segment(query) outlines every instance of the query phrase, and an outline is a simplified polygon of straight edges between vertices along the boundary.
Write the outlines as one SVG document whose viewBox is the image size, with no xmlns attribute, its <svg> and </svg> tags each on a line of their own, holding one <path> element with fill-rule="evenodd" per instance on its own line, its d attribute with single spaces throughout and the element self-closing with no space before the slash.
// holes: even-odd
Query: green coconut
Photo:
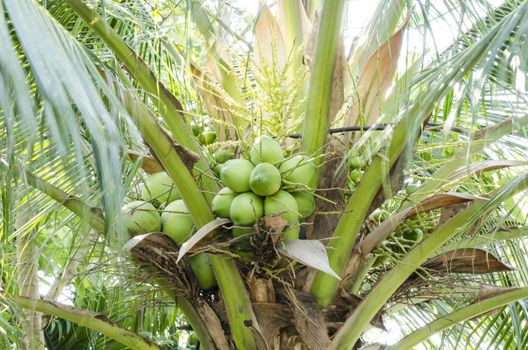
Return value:
<svg viewBox="0 0 528 350">
<path fill-rule="evenodd" d="M 183 200 L 177 200 L 170 203 L 164 210 L 161 216 L 162 224 L 162 231 L 171 237 L 176 242 L 180 244 L 186 241 L 191 236 L 194 225 L 192 218 Z"/>
<path fill-rule="evenodd" d="M 213 199 L 211 204 L 213 213 L 218 217 L 226 218 L 230 218 L 230 207 L 234 198 L 236 197 L 236 193 L 228 187 L 223 187 Z"/>
<path fill-rule="evenodd" d="M 201 144 L 205 145 L 209 145 L 213 143 L 216 140 L 217 136 L 217 135 L 213 130 L 207 129 L 202 132 L 203 133 L 199 136 L 200 142 Z"/>
<path fill-rule="evenodd" d="M 305 156 L 300 155 L 296 155 L 281 163 L 279 169 L 281 173 L 284 180 L 290 183 L 296 184 L 300 184 L 308 186 L 317 169 L 315 163 L 309 158 Z"/>
<path fill-rule="evenodd" d="M 191 130 L 194 136 L 199 136 L 201 134 L 202 130 L 202 128 L 200 124 L 193 120 L 193 121 L 190 122 Z"/>
<path fill-rule="evenodd" d="M 223 164 L 222 168 L 220 170 L 220 178 L 224 185 L 230 188 L 234 191 L 238 193 L 246 192 L 250 190 L 249 181 L 250 175 L 254 168 L 253 164 L 249 160 L 243 159 L 232 159 Z"/>
<path fill-rule="evenodd" d="M 201 253 L 189 257 L 189 264 L 197 280 L 199 285 L 201 289 L 207 290 L 213 288 L 217 285 L 213 270 L 208 257 L 206 253 Z"/>
<path fill-rule="evenodd" d="M 265 135 L 257 138 L 251 147 L 249 153 L 251 162 L 256 165 L 265 162 L 274 164 L 284 159 L 284 153 L 279 143 L 275 140 Z"/>
<path fill-rule="evenodd" d="M 247 192 L 237 195 L 233 200 L 230 209 L 230 217 L 232 222 L 236 225 L 246 226 L 254 224 L 258 218 L 262 217 L 264 212 L 263 207 L 263 202 L 262 198 L 251 192 Z"/>
<path fill-rule="evenodd" d="M 363 174 L 363 172 L 359 169 L 355 169 L 351 171 L 349 176 L 351 181 L 355 182 L 353 183 L 357 183 L 360 181 Z"/>
<path fill-rule="evenodd" d="M 220 172 L 223 165 L 224 164 L 218 164 L 214 166 L 213 170 L 215 174 L 219 177 L 220 176 Z"/>
<path fill-rule="evenodd" d="M 156 208 L 150 203 L 142 201 L 134 201 L 123 206 L 122 210 L 124 217 L 124 221 L 129 232 L 134 235 L 160 231 L 162 222 L 159 214 Z"/>
<path fill-rule="evenodd" d="M 281 190 L 272 196 L 265 197 L 264 207 L 264 211 L 266 215 L 270 216 L 279 214 L 282 216 L 290 213 L 295 215 L 288 215 L 284 218 L 293 217 L 297 217 L 298 211 L 298 207 L 297 202 L 294 196 L 288 192 Z"/>
<path fill-rule="evenodd" d="M 302 192 L 296 192 L 292 194 L 295 199 L 297 203 L 299 214 L 301 218 L 305 218 L 313 214 L 316 208 L 316 204 L 314 196 L 311 192 L 304 191 Z"/>
<path fill-rule="evenodd" d="M 229 160 L 235 158 L 235 154 L 233 150 L 225 148 L 221 148 L 214 152 L 214 157 L 217 163 L 221 164 L 224 163 Z"/>
<path fill-rule="evenodd" d="M 404 232 L 403 234 L 403 238 L 408 241 L 415 242 L 421 241 L 423 238 L 424 234 L 422 230 L 420 228 L 416 227 L 414 228 L 413 228 Z"/>
<path fill-rule="evenodd" d="M 253 170 L 250 176 L 249 181 L 250 187 L 253 192 L 261 196 L 269 196 L 273 194 L 280 190 L 281 184 L 281 175 L 278 169 L 273 165 L 269 163 L 259 163 Z"/>
<path fill-rule="evenodd" d="M 356 155 L 357 156 L 353 156 L 348 159 L 348 164 L 351 170 L 352 169 L 361 169 L 362 167 L 362 161 L 360 157 Z"/>
<path fill-rule="evenodd" d="M 299 239 L 300 231 L 300 224 L 298 218 L 293 219 L 292 217 L 292 219 L 288 221 L 288 227 L 281 233 L 281 237 L 285 240 L 294 240 Z"/>
<path fill-rule="evenodd" d="M 288 192 L 281 190 L 272 196 L 266 197 L 264 207 L 265 207 L 264 211 L 267 216 L 278 215 L 282 217 L 288 221 L 288 225 L 281 235 L 286 240 L 298 239 L 300 230 L 298 206 L 295 198 Z"/>
<path fill-rule="evenodd" d="M 180 193 L 175 184 L 166 172 L 159 172 L 151 175 L 147 178 L 142 188 L 141 193 L 141 199 L 148 202 L 161 203 L 161 204 L 171 202 L 177 199 L 180 199 L 181 197 Z"/>
</svg>

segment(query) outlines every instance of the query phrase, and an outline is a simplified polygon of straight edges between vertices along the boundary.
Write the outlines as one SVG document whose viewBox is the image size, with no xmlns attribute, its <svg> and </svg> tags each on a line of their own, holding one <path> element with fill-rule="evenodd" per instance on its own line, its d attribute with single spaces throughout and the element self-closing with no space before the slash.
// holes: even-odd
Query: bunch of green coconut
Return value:
<svg viewBox="0 0 528 350">
<path fill-rule="evenodd" d="M 212 200 L 212 210 L 217 217 L 228 218 L 233 222 L 232 234 L 236 236 L 253 232 L 252 228 L 264 216 L 279 216 L 287 220 L 287 226 L 282 233 L 282 238 L 286 240 L 299 239 L 300 222 L 311 215 L 315 209 L 315 200 L 310 184 L 317 167 L 313 160 L 306 156 L 298 154 L 285 158 L 283 149 L 277 141 L 267 136 L 257 138 L 249 150 L 249 158 L 228 159 L 221 163 L 217 156 L 218 163 L 216 167 L 223 187 Z"/>
<path fill-rule="evenodd" d="M 212 200 L 212 210 L 217 217 L 228 218 L 233 222 L 232 232 L 234 236 L 251 233 L 263 216 L 279 216 L 285 219 L 287 224 L 281 235 L 284 240 L 299 239 L 300 222 L 315 211 L 315 201 L 310 183 L 316 169 L 313 160 L 303 155 L 295 155 L 285 158 L 283 150 L 278 142 L 268 137 L 259 137 L 249 150 L 249 159 L 234 159 L 234 152 L 226 149 L 215 152 L 214 157 L 215 170 L 218 174 L 223 187 Z M 184 243 L 195 231 L 194 222 L 175 184 L 166 172 L 158 172 L 148 176 L 142 185 L 140 199 L 129 202 L 122 208 L 125 225 L 132 236 L 153 232 L 164 232 L 178 244 Z M 216 283 L 206 254 L 198 254 L 190 258 L 190 264 L 202 289 L 212 288 Z"/>
<path fill-rule="evenodd" d="M 267 136 L 263 136 L 256 139 L 249 151 L 249 159 L 234 159 L 234 151 L 223 149 L 215 152 L 215 170 L 219 175 L 223 187 L 212 200 L 212 210 L 217 217 L 228 218 L 234 223 L 233 236 L 249 233 L 257 221 L 264 216 L 280 216 L 286 220 L 288 225 L 281 235 L 288 240 L 299 238 L 300 222 L 315 211 L 315 201 L 310 182 L 316 170 L 313 160 L 303 155 L 295 155 L 285 158 L 283 149 L 277 141 Z M 192 218 L 175 184 L 165 172 L 158 172 L 149 176 L 144 183 L 141 192 L 141 200 L 132 201 L 123 207 L 124 218 L 128 231 L 133 235 L 151 232 L 164 232 L 179 244 L 184 242 L 193 234 L 194 226 Z"/>
</svg>

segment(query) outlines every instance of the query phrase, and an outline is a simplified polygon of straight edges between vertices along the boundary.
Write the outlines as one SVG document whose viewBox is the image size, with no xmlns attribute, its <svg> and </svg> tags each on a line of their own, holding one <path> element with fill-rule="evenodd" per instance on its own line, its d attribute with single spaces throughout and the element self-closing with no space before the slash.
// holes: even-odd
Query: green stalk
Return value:
<svg viewBox="0 0 528 350">
<path fill-rule="evenodd" d="M 135 102 L 134 97 L 129 97 L 129 103 L 125 104 L 146 141 L 150 146 L 180 191 L 198 229 L 214 219 L 212 212 L 192 177 L 174 148 L 171 140 L 157 124 L 155 119 L 142 104 Z M 77 0 L 66 0 L 71 7 L 89 24 L 116 54 L 131 73 L 147 92 L 153 88 L 159 89 L 160 95 L 161 110 L 176 140 L 184 146 L 190 145 L 189 149 L 201 154 L 192 138 L 187 138 L 190 134 L 182 118 L 181 109 L 170 107 L 177 100 L 156 79 L 148 67 L 99 16 L 81 1 Z M 232 310 L 242 310 L 247 314 L 253 313 L 249 298 L 238 298 L 235 294 L 231 293 L 230 286 L 220 285 L 228 314 Z M 216 259 L 211 263 L 216 272 L 216 278 L 226 280 L 238 280 L 237 284 L 244 286 L 236 267 L 234 272 L 229 267 L 229 262 Z M 207 178 L 203 179 L 206 185 L 205 190 L 216 193 L 216 184 Z M 201 156 L 197 166 L 204 172 L 210 172 L 203 156 Z M 245 343 L 245 339 L 238 338 L 240 333 L 232 332 L 235 342 Z M 235 329 L 246 327 L 242 324 L 235 324 L 230 321 L 230 328 Z M 197 264 L 204 263 L 198 255 L 193 259 Z M 237 321 L 237 316 L 228 315 L 230 320 Z M 245 288 L 241 291 L 237 290 L 238 294 L 247 292 Z M 205 274 L 209 276 L 209 271 Z"/>
<path fill-rule="evenodd" d="M 236 265 L 232 259 L 224 256 L 212 255 L 210 257 L 224 300 L 233 338 L 237 349 L 251 350 L 256 349 L 256 345 L 251 327 L 258 328 L 258 324 L 251 308 L 251 303 L 244 284 L 240 276 Z M 236 300 L 241 303 L 228 303 L 227 300 Z M 249 305 L 249 307 L 240 307 L 245 305 Z"/>
<path fill-rule="evenodd" d="M 525 287 L 506 292 L 502 294 L 480 301 L 446 315 L 411 333 L 394 345 L 387 348 L 387 350 L 404 350 L 412 348 L 433 335 L 452 326 L 480 315 L 487 312 L 524 298 L 528 298 L 528 287 Z"/>
<path fill-rule="evenodd" d="M 329 111 L 333 77 L 336 61 L 343 12 L 344 0 L 324 1 L 319 31 L 317 35 L 317 41 L 314 60 L 313 61 L 310 84 L 308 95 L 306 114 L 303 126 L 303 135 L 301 147 L 301 151 L 311 156 L 318 156 L 323 153 L 329 126 Z M 319 181 L 320 171 L 317 169 L 314 179 L 315 186 Z M 321 164 L 324 158 L 316 157 L 317 166 Z"/>
<path fill-rule="evenodd" d="M 496 197 L 489 202 L 485 200 L 476 201 L 467 208 L 439 227 L 411 250 L 383 278 L 360 303 L 335 336 L 332 345 L 332 349 L 351 349 L 357 341 L 372 319 L 403 282 L 437 250 L 452 237 L 458 234 L 462 234 L 472 228 L 472 224 L 492 208 L 489 203 L 497 205 L 501 202 L 528 187 L 528 173 L 523 175 L 496 191 Z"/>
<path fill-rule="evenodd" d="M 201 149 L 195 141 L 190 130 L 185 121 L 182 105 L 157 78 L 146 63 L 137 55 L 111 27 L 111 26 L 94 11 L 84 4 L 82 0 L 65 0 L 72 9 L 82 18 L 107 45 L 112 51 L 120 62 L 126 67 L 128 71 L 134 78 L 156 103 L 156 105 L 175 140 L 180 144 L 201 156 L 198 162 L 197 167 L 202 173 L 207 174 L 211 172 Z M 211 192 L 216 192 L 216 184 L 210 179 L 205 176 L 203 185 L 205 190 Z"/>
<path fill-rule="evenodd" d="M 46 314 L 54 316 L 71 321 L 81 326 L 89 328 L 98 332 L 132 349 L 143 350 L 160 350 L 160 347 L 135 333 L 121 327 L 116 324 L 109 321 L 103 315 L 74 307 L 68 305 L 64 305 L 54 302 L 43 300 L 26 298 L 21 296 L 4 294 L 3 296 L 7 299 L 13 300 L 16 304 L 25 309 L 31 309 Z"/>
</svg>

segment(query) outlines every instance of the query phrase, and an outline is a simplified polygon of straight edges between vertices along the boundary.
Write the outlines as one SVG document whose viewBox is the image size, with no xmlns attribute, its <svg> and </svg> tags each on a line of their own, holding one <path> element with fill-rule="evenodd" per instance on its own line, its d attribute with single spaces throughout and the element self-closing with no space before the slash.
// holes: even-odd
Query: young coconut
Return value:
<svg viewBox="0 0 528 350">
<path fill-rule="evenodd" d="M 183 200 L 177 200 L 170 203 L 165 209 L 161 216 L 163 231 L 179 244 L 184 243 L 192 234 L 194 225 L 190 214 Z M 209 258 L 206 254 L 202 253 L 189 257 L 189 264 L 193 272 L 200 287 L 205 290 L 210 289 L 216 286 L 216 281 L 213 270 L 210 264 Z"/>
<path fill-rule="evenodd" d="M 359 169 L 355 169 L 351 171 L 349 175 L 350 180 L 356 183 L 360 182 L 361 178 L 363 174 L 363 172 Z"/>
<path fill-rule="evenodd" d="M 314 195 L 310 192 L 306 191 L 296 192 L 292 194 L 295 199 L 297 203 L 300 218 L 306 218 L 313 214 L 315 210 L 316 206 Z"/>
<path fill-rule="evenodd" d="M 285 240 L 294 240 L 299 239 L 300 233 L 300 224 L 298 218 L 297 218 L 290 220 L 287 229 L 285 230 L 281 233 L 281 237 Z"/>
<path fill-rule="evenodd" d="M 170 203 L 164 210 L 161 216 L 162 226 L 162 231 L 171 237 L 176 242 L 180 244 L 186 241 L 192 234 L 194 224 L 191 216 L 183 200 L 177 200 Z"/>
<path fill-rule="evenodd" d="M 300 155 L 296 155 L 281 163 L 279 169 L 281 173 L 284 180 L 291 183 L 304 185 L 309 186 L 311 180 L 317 169 L 313 161 L 309 158 L 305 156 Z"/>
<path fill-rule="evenodd" d="M 230 208 L 233 200 L 236 196 L 236 193 L 228 187 L 223 187 L 213 199 L 211 204 L 213 213 L 218 217 L 225 218 L 230 218 Z"/>
<path fill-rule="evenodd" d="M 278 169 L 273 165 L 269 163 L 260 163 L 255 167 L 251 173 L 249 180 L 249 184 L 252 191 L 257 194 L 261 196 L 269 196 L 275 193 L 280 190 L 281 184 L 281 175 Z"/>
<path fill-rule="evenodd" d="M 175 184 L 166 172 L 159 172 L 151 175 L 147 178 L 142 188 L 141 193 L 141 200 L 148 202 L 152 202 L 161 204 L 171 202 L 177 199 L 182 198 Z"/>
<path fill-rule="evenodd" d="M 189 257 L 189 264 L 192 270 L 201 289 L 207 290 L 212 288 L 217 285 L 213 269 L 210 263 L 209 258 L 206 253 L 201 253 Z"/>
<path fill-rule="evenodd" d="M 122 210 L 124 217 L 124 221 L 129 232 L 133 235 L 144 234 L 144 233 L 161 231 L 161 218 L 156 208 L 150 203 L 142 201 L 134 201 L 123 206 Z"/>
<path fill-rule="evenodd" d="M 235 154 L 233 150 L 226 148 L 222 148 L 217 150 L 214 152 L 214 157 L 217 163 L 222 164 L 231 159 L 235 159 Z"/>
<path fill-rule="evenodd" d="M 243 159 L 232 159 L 223 164 L 220 170 L 220 178 L 224 185 L 228 187 L 234 191 L 239 193 L 246 192 L 250 190 L 249 182 L 249 178 L 254 168 L 253 164 L 249 160 Z"/>
<path fill-rule="evenodd" d="M 197 122 L 193 120 L 190 122 L 191 130 L 194 136 L 198 136 L 201 134 L 202 130 L 202 126 Z"/>
<path fill-rule="evenodd" d="M 267 216 L 278 215 L 282 217 L 288 221 L 288 228 L 282 232 L 282 237 L 287 240 L 298 239 L 300 229 L 298 215 L 298 207 L 296 199 L 288 192 L 281 190 L 274 195 L 265 198 L 264 211 Z"/>
<path fill-rule="evenodd" d="M 262 198 L 251 192 L 247 192 L 237 195 L 233 200 L 230 209 L 230 217 L 232 222 L 236 225 L 246 226 L 253 225 L 257 219 L 263 216 L 264 209 L 263 208 L 263 202 Z"/>
<path fill-rule="evenodd" d="M 406 240 L 410 242 L 418 242 L 422 240 L 424 235 L 423 231 L 419 228 L 417 227 L 415 227 L 411 229 L 404 232 L 402 237 Z"/>
<path fill-rule="evenodd" d="M 215 174 L 219 177 L 220 177 L 221 167 L 222 169 L 223 164 L 218 164 L 214 166 L 213 170 Z"/>
<path fill-rule="evenodd" d="M 209 145 L 211 144 L 216 140 L 217 136 L 214 130 L 210 129 L 211 128 L 206 128 L 199 136 L 199 140 L 201 144 L 205 145 Z"/>
<path fill-rule="evenodd" d="M 257 138 L 250 149 L 249 153 L 251 162 L 256 165 L 265 162 L 273 164 L 279 162 L 284 159 L 284 154 L 282 149 L 279 143 L 275 140 L 265 135 Z"/>
<path fill-rule="evenodd" d="M 355 155 L 348 159 L 348 164 L 350 169 L 361 169 L 363 165 L 362 160 L 359 156 Z"/>
</svg>

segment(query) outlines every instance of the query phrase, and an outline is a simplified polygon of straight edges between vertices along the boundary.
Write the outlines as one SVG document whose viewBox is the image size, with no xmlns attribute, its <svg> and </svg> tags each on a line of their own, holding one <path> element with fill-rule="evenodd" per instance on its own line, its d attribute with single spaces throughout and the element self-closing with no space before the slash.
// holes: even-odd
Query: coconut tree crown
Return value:
<svg viewBox="0 0 528 350">
<path fill-rule="evenodd" d="M 67 1 L 0 0 L 0 163 L 2 186 L 1 286 L 2 304 L 0 330 L 7 348 L 44 349 L 135 348 L 339 349 L 372 348 L 409 349 L 419 344 L 426 348 L 521 348 L 525 345 L 526 251 L 526 112 L 525 99 L 527 2 L 506 1 L 498 7 L 469 1 L 440 5 L 431 1 L 380 0 L 360 39 L 351 44 L 344 36 L 353 2 L 292 0 L 260 5 L 256 17 L 248 20 L 236 3 L 117 1 Z M 457 37 L 445 48 L 434 52 L 428 31 L 446 13 L 457 22 Z M 425 45 L 413 51 L 410 38 L 421 37 Z"/>
</svg>

